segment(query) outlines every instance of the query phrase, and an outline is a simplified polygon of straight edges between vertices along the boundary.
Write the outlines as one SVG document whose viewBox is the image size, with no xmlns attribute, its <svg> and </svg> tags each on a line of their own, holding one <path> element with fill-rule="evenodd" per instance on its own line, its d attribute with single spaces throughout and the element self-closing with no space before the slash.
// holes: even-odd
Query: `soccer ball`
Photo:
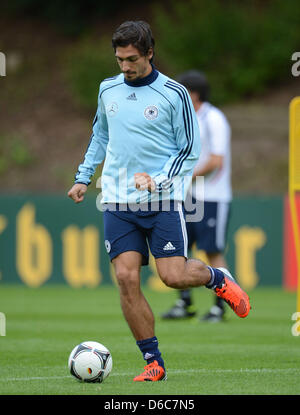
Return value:
<svg viewBox="0 0 300 415">
<path fill-rule="evenodd" d="M 108 377 L 112 369 L 112 357 L 108 349 L 103 345 L 97 342 L 91 341 L 87 341 L 79 344 L 80 345 L 75 346 L 70 355 L 68 361 L 68 366 L 71 374 L 78 379 L 85 382 L 96 382 L 100 383 L 104 381 L 104 379 Z"/>
</svg>

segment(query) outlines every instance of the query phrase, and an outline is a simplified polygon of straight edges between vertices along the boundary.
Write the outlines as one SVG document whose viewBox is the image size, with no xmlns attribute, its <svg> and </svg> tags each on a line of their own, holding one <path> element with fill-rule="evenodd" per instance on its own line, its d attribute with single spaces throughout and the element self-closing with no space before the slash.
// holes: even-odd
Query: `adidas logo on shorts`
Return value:
<svg viewBox="0 0 300 415">
<path fill-rule="evenodd" d="M 171 242 L 169 242 L 164 246 L 163 250 L 166 250 L 164 251 L 169 250 L 174 250 L 176 249 Z"/>
</svg>

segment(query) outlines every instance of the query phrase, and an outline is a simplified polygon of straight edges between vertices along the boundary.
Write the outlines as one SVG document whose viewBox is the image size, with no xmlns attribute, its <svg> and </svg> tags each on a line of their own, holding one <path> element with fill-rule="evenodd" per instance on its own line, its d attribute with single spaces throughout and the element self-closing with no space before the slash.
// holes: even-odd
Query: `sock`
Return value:
<svg viewBox="0 0 300 415">
<path fill-rule="evenodd" d="M 161 359 L 161 354 L 158 348 L 158 341 L 156 336 L 153 337 L 148 339 L 140 340 L 136 342 L 139 348 L 143 355 L 144 360 L 146 360 L 148 364 L 156 360 L 160 366 L 164 368 L 164 362 L 162 358 Z"/>
<path fill-rule="evenodd" d="M 190 306 L 192 304 L 191 293 L 189 289 L 185 289 L 187 290 L 180 290 L 180 298 L 184 301 L 186 306 Z"/>
<path fill-rule="evenodd" d="M 218 269 L 208 266 L 207 267 L 210 271 L 211 275 L 211 279 L 210 280 L 206 286 L 207 288 L 214 289 L 218 286 L 222 284 L 224 280 L 224 273 Z"/>
</svg>

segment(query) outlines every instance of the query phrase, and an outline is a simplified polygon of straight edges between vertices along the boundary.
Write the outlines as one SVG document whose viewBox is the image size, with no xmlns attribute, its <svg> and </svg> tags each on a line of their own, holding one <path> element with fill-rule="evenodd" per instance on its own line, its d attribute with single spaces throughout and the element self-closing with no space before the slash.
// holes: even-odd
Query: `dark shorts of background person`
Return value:
<svg viewBox="0 0 300 415">
<path fill-rule="evenodd" d="M 104 231 L 105 246 L 111 260 L 120 254 L 127 251 L 136 251 L 142 254 L 142 265 L 148 265 L 149 261 L 149 248 L 154 258 L 158 258 L 178 256 L 183 256 L 187 258 L 188 246 L 188 241 L 183 203 L 179 201 L 171 201 L 165 211 L 160 205 L 156 210 L 151 210 L 151 205 L 148 205 L 148 209 L 142 209 L 137 211 L 129 209 L 125 210 L 124 205 L 115 205 L 113 209 L 107 205 L 103 213 Z"/>
<path fill-rule="evenodd" d="M 205 201 L 204 204 L 204 215 L 202 220 L 198 222 L 187 222 L 186 225 L 189 243 L 189 250 L 195 242 L 198 250 L 203 250 L 207 253 L 221 253 L 224 251 L 226 244 L 228 228 L 231 206 L 231 202 L 215 202 Z M 197 201 L 193 197 L 193 204 L 199 203 L 203 203 L 202 201 Z M 188 213 L 192 215 L 192 212 Z"/>
</svg>

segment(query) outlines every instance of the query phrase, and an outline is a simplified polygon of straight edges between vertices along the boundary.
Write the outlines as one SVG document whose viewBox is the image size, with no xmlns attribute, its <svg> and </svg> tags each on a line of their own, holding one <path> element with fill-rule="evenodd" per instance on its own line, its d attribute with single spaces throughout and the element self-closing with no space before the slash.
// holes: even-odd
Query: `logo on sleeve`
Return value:
<svg viewBox="0 0 300 415">
<path fill-rule="evenodd" d="M 152 105 L 145 108 L 144 113 L 145 118 L 149 120 L 153 120 L 157 118 L 158 116 L 158 108 L 156 106 Z"/>
</svg>

